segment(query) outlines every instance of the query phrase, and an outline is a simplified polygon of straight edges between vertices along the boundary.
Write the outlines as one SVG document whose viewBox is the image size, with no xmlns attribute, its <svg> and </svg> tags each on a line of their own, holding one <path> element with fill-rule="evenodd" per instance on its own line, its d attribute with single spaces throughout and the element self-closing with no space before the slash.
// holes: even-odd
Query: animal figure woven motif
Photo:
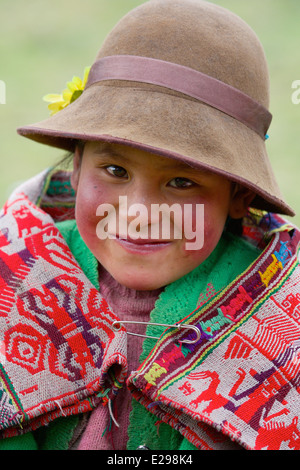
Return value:
<svg viewBox="0 0 300 470">
<path fill-rule="evenodd" d="M 180 431 L 191 442 L 201 449 L 230 448 L 227 442 L 237 443 L 248 449 L 300 449 L 299 415 L 300 367 L 300 284 L 299 249 L 300 233 L 277 216 L 267 214 L 252 223 L 244 221 L 243 236 L 261 245 L 263 251 L 253 265 L 224 290 L 215 294 L 182 321 L 198 326 L 202 336 L 196 344 L 178 343 L 187 334 L 182 330 L 166 330 L 138 371 L 132 373 L 127 383 L 134 397 L 160 420 Z M 104 300 L 83 273 L 56 227 L 51 216 L 31 202 L 32 198 L 18 192 L 9 200 L 0 216 L 0 437 L 10 437 L 44 425 L 55 418 L 87 411 L 113 397 L 126 375 L 126 333 L 124 329 L 114 332 L 111 324 L 116 318 Z M 56 214 L 60 207 L 50 205 L 51 211 Z"/>
<path fill-rule="evenodd" d="M 272 239 L 253 265 L 230 285 L 185 319 L 184 323 L 198 326 L 201 332 L 201 339 L 195 344 L 182 344 L 179 340 L 191 336 L 171 330 L 163 336 L 139 370 L 131 376 L 129 386 L 135 398 L 162 421 L 168 423 L 183 434 L 196 446 L 203 449 L 222 449 L 222 443 L 230 439 L 248 449 L 300 449 L 300 432 L 298 420 L 300 416 L 300 272 L 298 256 L 300 233 L 295 229 L 285 228 L 280 218 L 274 216 L 273 221 L 276 225 Z"/>
<path fill-rule="evenodd" d="M 2 437 L 9 437 L 43 425 L 59 416 L 65 416 L 91 410 L 102 399 L 97 397 L 107 386 L 114 394 L 114 365 L 121 365 L 115 372 L 115 379 L 122 383 L 126 373 L 126 334 L 122 331 L 115 333 L 110 326 L 116 318 L 105 301 L 85 276 L 53 222 L 52 218 L 33 204 L 24 194 L 19 194 L 6 204 L 0 216 L 0 403 L 0 427 Z"/>
</svg>

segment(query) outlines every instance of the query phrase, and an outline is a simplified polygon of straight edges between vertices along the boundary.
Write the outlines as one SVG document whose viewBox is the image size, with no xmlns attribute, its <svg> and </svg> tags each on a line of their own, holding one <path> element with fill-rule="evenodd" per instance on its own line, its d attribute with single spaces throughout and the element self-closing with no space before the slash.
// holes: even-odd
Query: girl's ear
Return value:
<svg viewBox="0 0 300 470">
<path fill-rule="evenodd" d="M 238 219 L 243 218 L 246 214 L 251 203 L 255 197 L 255 194 L 250 190 L 238 184 L 236 184 L 233 191 L 229 212 L 229 216 L 233 219 Z"/>
<path fill-rule="evenodd" d="M 71 180 L 71 185 L 75 192 L 77 191 L 79 181 L 81 164 L 83 149 L 78 144 L 75 149 L 73 160 L 73 170 L 72 172 L 70 182 Z"/>
</svg>

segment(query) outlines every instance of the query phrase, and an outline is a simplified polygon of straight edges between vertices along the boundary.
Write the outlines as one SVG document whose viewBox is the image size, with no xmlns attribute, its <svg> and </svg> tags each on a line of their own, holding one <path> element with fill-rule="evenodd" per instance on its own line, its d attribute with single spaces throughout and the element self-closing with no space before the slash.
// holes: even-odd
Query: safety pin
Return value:
<svg viewBox="0 0 300 470">
<path fill-rule="evenodd" d="M 201 334 L 200 330 L 195 326 L 191 325 L 180 324 L 176 324 L 172 325 L 159 323 L 144 322 L 134 321 L 123 321 L 115 320 L 112 325 L 113 328 L 117 331 L 121 329 L 121 325 L 126 324 L 143 324 L 156 326 L 160 326 L 171 327 L 181 329 L 181 328 L 186 329 L 190 329 L 196 332 L 196 339 L 194 340 L 180 340 L 179 342 L 187 344 L 194 344 L 200 340 Z M 161 338 L 152 336 L 139 334 L 126 331 L 128 332 L 126 333 L 134 336 L 138 336 L 146 338 L 155 339 L 157 340 Z"/>
</svg>

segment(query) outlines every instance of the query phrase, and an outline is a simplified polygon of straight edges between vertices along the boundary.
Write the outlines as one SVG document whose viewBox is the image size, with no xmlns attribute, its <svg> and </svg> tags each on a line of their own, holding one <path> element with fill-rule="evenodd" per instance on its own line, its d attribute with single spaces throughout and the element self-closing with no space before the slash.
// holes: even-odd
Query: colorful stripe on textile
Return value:
<svg viewBox="0 0 300 470">
<path fill-rule="evenodd" d="M 124 331 L 114 332 L 111 326 L 116 317 L 110 310 L 106 302 L 85 276 L 53 222 L 52 218 L 30 201 L 26 195 L 15 193 L 5 206 L 0 215 L 0 437 L 9 437 L 37 428 L 60 416 L 66 416 L 90 410 L 102 401 L 103 391 L 109 389 L 111 398 L 126 377 L 126 335 Z"/>
<path fill-rule="evenodd" d="M 160 420 L 169 424 L 180 432 L 197 447 L 204 449 L 215 449 L 221 433 L 248 449 L 300 449 L 300 434 L 298 422 L 300 414 L 300 282 L 299 249 L 300 233 L 294 228 L 289 227 L 276 216 L 272 239 L 257 260 L 229 286 L 183 320 L 183 323 L 197 326 L 201 332 L 201 337 L 196 344 L 180 343 L 184 339 L 193 339 L 193 333 L 187 334 L 182 330 L 170 329 L 166 331 L 137 372 L 133 373 L 128 380 L 128 385 L 135 398 Z"/>
</svg>

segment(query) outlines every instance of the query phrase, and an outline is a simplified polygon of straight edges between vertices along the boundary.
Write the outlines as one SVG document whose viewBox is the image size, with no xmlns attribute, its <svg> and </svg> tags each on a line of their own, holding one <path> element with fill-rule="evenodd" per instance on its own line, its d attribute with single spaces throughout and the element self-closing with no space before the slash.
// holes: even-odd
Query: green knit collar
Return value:
<svg viewBox="0 0 300 470">
<path fill-rule="evenodd" d="M 219 292 L 224 288 L 246 269 L 259 255 L 260 251 L 241 238 L 228 233 L 224 233 L 215 249 L 207 259 L 198 267 L 173 283 L 165 287 L 156 302 L 155 307 L 151 313 L 150 321 L 154 323 L 166 323 L 171 325 L 180 321 L 191 313 L 200 303 L 204 303 L 212 297 L 215 293 Z M 99 290 L 98 262 L 84 242 L 78 230 L 76 220 L 69 220 L 56 224 L 84 273 L 94 286 Z M 141 360 L 145 359 L 155 344 L 155 340 L 145 338 Z M 149 325 L 147 331 L 148 336 L 160 336 L 166 328 L 162 327 Z"/>
</svg>

